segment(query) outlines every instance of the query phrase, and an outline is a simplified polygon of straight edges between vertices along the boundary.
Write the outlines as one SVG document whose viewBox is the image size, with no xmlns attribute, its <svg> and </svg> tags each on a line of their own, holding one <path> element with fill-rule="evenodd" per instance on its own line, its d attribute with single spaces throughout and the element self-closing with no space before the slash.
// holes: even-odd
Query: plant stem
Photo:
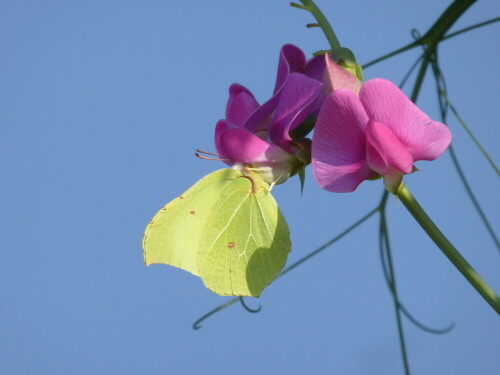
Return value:
<svg viewBox="0 0 500 375">
<path fill-rule="evenodd" d="M 433 222 L 419 204 L 409 191 L 404 184 L 401 184 L 397 192 L 398 197 L 415 219 L 428 235 L 461 273 L 498 314 L 500 314 L 500 299 L 497 295 L 457 250 Z"/>
<path fill-rule="evenodd" d="M 314 2 L 315 1 L 309 0 L 300 0 L 303 5 L 302 9 L 309 11 L 314 17 L 317 21 L 319 26 L 323 31 L 330 45 L 332 51 L 337 49 L 341 47 L 341 46 L 330 24 L 324 15 Z M 293 3 L 290 5 L 295 6 Z"/>
<path fill-rule="evenodd" d="M 421 42 L 422 42 L 430 46 L 436 45 L 439 41 L 443 39 L 444 35 L 451 27 L 455 22 L 476 0 L 455 0 L 445 11 L 422 38 Z"/>
</svg>

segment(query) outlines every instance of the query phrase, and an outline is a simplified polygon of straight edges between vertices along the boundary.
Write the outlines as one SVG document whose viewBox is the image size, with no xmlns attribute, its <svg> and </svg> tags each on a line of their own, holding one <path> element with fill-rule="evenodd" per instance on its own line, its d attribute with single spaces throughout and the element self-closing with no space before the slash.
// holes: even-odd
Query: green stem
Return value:
<svg viewBox="0 0 500 375">
<path fill-rule="evenodd" d="M 332 51 L 337 49 L 341 47 L 341 46 L 330 24 L 324 15 L 321 11 L 312 0 L 300 0 L 303 6 L 292 2 L 290 5 L 297 8 L 309 11 L 317 21 L 318 25 L 323 31 L 330 45 Z"/>
<path fill-rule="evenodd" d="M 455 22 L 476 0 L 455 0 L 445 11 L 422 38 L 421 41 L 429 46 L 436 45 L 439 41 L 443 39 L 444 35 L 451 27 Z"/>
<path fill-rule="evenodd" d="M 397 192 L 398 197 L 415 219 L 428 235 L 461 273 L 498 314 L 500 314 L 500 299 L 496 294 L 450 242 L 428 216 L 416 200 L 409 191 L 404 184 L 401 184 Z"/>
</svg>

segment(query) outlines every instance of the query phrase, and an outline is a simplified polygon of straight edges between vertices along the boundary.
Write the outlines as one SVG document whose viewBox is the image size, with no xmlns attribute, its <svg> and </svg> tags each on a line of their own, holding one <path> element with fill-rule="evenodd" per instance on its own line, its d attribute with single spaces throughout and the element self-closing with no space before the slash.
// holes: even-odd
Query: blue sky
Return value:
<svg viewBox="0 0 500 375">
<path fill-rule="evenodd" d="M 141 247 L 143 230 L 156 211 L 208 173 L 223 167 L 222 163 L 196 159 L 194 149 L 213 150 L 213 132 L 216 121 L 223 117 L 230 83 L 237 82 L 249 87 L 261 102 L 272 94 L 279 50 L 284 43 L 294 43 L 308 54 L 328 46 L 319 29 L 307 30 L 303 25 L 313 21 L 308 13 L 289 7 L 287 1 L 209 1 L 118 1 L 5 1 L 0 3 L 0 73 L 0 103 L 2 192 L 0 278 L 0 374 L 112 374 L 273 373 L 402 374 L 393 304 L 383 278 L 377 246 L 378 221 L 374 218 L 315 258 L 269 286 L 258 300 L 248 299 L 249 306 L 263 305 L 260 314 L 249 314 L 237 304 L 206 321 L 200 331 L 192 331 L 191 324 L 206 312 L 229 299 L 210 293 L 197 277 L 165 265 L 144 266 Z M 415 316 L 431 326 L 442 327 L 454 321 L 457 327 L 448 335 L 436 336 L 423 332 L 404 320 L 411 370 L 416 374 L 495 374 L 498 370 L 499 321 L 497 316 L 417 226 L 401 204 L 391 200 L 388 213 L 400 299 Z M 439 57 L 453 102 L 495 161 L 499 161 L 498 134 L 498 23 L 443 42 Z M 433 163 L 419 162 L 419 172 L 405 178 L 408 187 L 447 236 L 493 288 L 500 293 L 500 256 L 462 187 L 447 153 Z M 352 49 L 362 64 L 411 41 L 410 30 L 415 27 L 424 33 L 450 2 L 382 0 L 374 7 L 367 1 L 332 2 L 318 0 L 318 4 L 329 18 L 342 44 Z M 365 182 L 353 194 L 332 194 L 318 188 L 309 169 L 303 196 L 297 177 L 272 190 L 291 228 L 293 247 L 289 264 L 336 235 L 375 206 L 383 193 L 381 181 Z M 499 228 L 498 178 L 459 124 L 450 116 L 454 147 L 490 222 Z M 384 77 L 398 83 L 418 55 L 416 50 L 364 70 L 365 78 Z M 453 31 L 498 16 L 500 7 L 496 0 L 476 2 L 454 26 Z M 434 84 L 429 75 L 417 104 L 432 117 L 439 119 Z"/>
</svg>

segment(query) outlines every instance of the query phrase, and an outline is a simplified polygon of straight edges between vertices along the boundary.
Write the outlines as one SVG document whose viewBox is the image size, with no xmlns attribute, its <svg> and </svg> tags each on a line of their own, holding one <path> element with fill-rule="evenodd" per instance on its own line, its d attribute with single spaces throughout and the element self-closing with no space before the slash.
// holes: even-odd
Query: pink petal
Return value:
<svg viewBox="0 0 500 375">
<path fill-rule="evenodd" d="M 331 192 L 341 193 L 352 192 L 365 180 L 375 177 L 375 173 L 369 168 L 365 162 L 358 162 L 336 168 L 334 168 L 330 165 L 313 159 L 313 168 L 315 180 L 321 188 Z"/>
<path fill-rule="evenodd" d="M 232 123 L 241 127 L 245 122 L 253 111 L 258 107 L 258 103 L 251 92 L 243 86 L 238 84 L 232 84 L 229 89 L 229 97 L 226 109 L 226 119 Z"/>
<path fill-rule="evenodd" d="M 269 133 L 272 142 L 284 148 L 290 152 L 294 152 L 289 144 L 291 140 L 289 133 L 303 122 L 314 106 L 317 98 L 321 92 L 321 83 L 300 73 L 291 73 L 288 77 L 281 91 L 274 115 L 270 124 Z"/>
<path fill-rule="evenodd" d="M 406 148 L 393 133 L 390 128 L 371 119 L 366 129 L 367 153 L 367 160 L 369 167 L 381 175 L 385 175 L 392 168 L 405 174 L 411 173 L 413 168 L 413 158 Z"/>
<path fill-rule="evenodd" d="M 435 160 L 448 147 L 451 142 L 451 133 L 447 127 L 443 124 L 432 120 L 413 103 L 404 94 L 399 88 L 389 81 L 382 79 L 374 79 L 365 83 L 362 88 L 360 94 L 360 99 L 368 115 L 376 122 L 387 125 L 406 148 L 412 156 L 414 161 L 423 160 Z"/>
<path fill-rule="evenodd" d="M 375 176 L 374 172 L 370 170 L 365 160 L 366 152 L 366 145 L 364 129 L 368 122 L 368 118 L 357 96 L 352 92 L 346 89 L 340 89 L 327 96 L 317 119 L 313 137 L 312 150 L 312 160 L 313 172 L 316 180 L 321 187 L 332 192 L 349 192 L 355 190 L 362 181 Z"/>
<path fill-rule="evenodd" d="M 291 44 L 286 44 L 281 48 L 280 53 L 277 76 L 275 85 L 274 94 L 278 92 L 283 85 L 288 75 L 293 72 L 300 72 L 304 70 L 306 65 L 306 61 L 305 56 L 301 49 Z"/>
<path fill-rule="evenodd" d="M 257 136 L 246 129 L 240 128 L 228 129 L 220 135 L 220 143 L 225 153 L 224 155 L 228 157 L 235 162 L 244 163 L 278 163 L 285 162 L 294 157 L 278 146 L 269 143 L 257 137 Z"/>
<path fill-rule="evenodd" d="M 324 54 L 325 64 L 326 65 L 323 78 L 323 87 L 325 95 L 327 95 L 331 92 L 343 88 L 347 89 L 358 95 L 360 91 L 361 87 L 361 83 L 357 77 L 340 66 L 333 61 L 328 54 Z"/>
</svg>

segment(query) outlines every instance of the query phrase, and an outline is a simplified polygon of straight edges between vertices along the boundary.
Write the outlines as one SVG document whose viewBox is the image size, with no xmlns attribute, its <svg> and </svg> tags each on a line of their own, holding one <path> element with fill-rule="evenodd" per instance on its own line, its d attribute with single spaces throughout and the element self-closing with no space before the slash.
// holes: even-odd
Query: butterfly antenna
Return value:
<svg viewBox="0 0 500 375">
<path fill-rule="evenodd" d="M 196 156 L 201 159 L 208 160 L 212 160 L 223 161 L 223 162 L 227 161 L 231 161 L 231 160 L 222 156 L 218 154 L 212 153 L 198 149 L 197 148 L 195 155 Z M 204 156 L 205 155 L 209 155 L 216 156 L 216 158 Z"/>
<path fill-rule="evenodd" d="M 218 154 L 209 152 L 199 149 L 195 150 L 197 151 L 197 153 L 205 154 L 206 155 L 210 155 L 220 157 L 222 157 Z"/>
</svg>

